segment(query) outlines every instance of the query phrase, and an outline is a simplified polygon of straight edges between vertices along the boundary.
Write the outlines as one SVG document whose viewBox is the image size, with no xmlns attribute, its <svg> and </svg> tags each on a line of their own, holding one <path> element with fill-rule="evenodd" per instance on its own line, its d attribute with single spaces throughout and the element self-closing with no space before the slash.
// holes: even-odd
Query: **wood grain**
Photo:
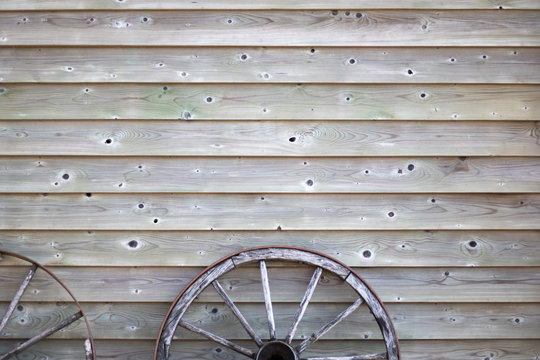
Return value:
<svg viewBox="0 0 540 360">
<path fill-rule="evenodd" d="M 540 302 L 540 295 L 537 290 L 540 283 L 540 269 L 536 267 L 496 268 L 465 268 L 445 267 L 419 268 L 357 268 L 356 272 L 370 285 L 384 303 L 414 303 L 423 302 L 434 303 L 445 302 L 460 303 L 467 302 L 482 303 L 488 310 L 495 303 L 507 303 Z M 127 302 L 132 303 L 165 302 L 170 304 L 180 292 L 203 268 L 199 267 L 58 267 L 54 269 L 57 276 L 62 279 L 81 302 Z M 307 266 L 297 266 L 293 263 L 287 266 L 277 264 L 268 269 L 273 302 L 295 302 L 295 307 L 291 315 L 291 323 L 314 269 Z M 220 282 L 231 298 L 242 311 L 241 303 L 257 302 L 262 304 L 261 315 L 266 316 L 259 272 L 257 267 L 243 267 L 220 277 Z M 337 276 L 324 271 L 310 302 L 334 303 L 339 302 L 352 303 L 359 296 Z M 51 301 L 68 301 L 69 295 L 58 292 L 58 286 L 48 278 L 38 273 L 23 297 L 22 302 Z M 2 270 L 4 291 L 0 294 L 0 301 L 9 302 L 28 270 L 20 266 L 4 266 Z M 212 286 L 198 297 L 202 302 L 223 302 Z M 268 325 L 264 330 L 268 337 Z"/>
<path fill-rule="evenodd" d="M 483 304 L 441 304 L 388 304 L 388 312 L 392 314 L 397 333 L 400 339 L 426 340 L 431 339 L 468 339 L 471 335 L 478 339 L 491 339 L 503 337 L 510 339 L 534 339 L 535 335 L 540 329 L 537 304 L 503 304 L 491 305 L 487 310 Z M 168 306 L 166 303 L 137 304 L 83 303 L 88 319 L 97 339 L 154 339 Z M 225 304 L 210 304 L 193 304 L 190 313 L 185 315 L 188 320 L 199 319 L 199 326 L 212 329 L 215 334 L 222 336 L 227 334 L 229 339 L 250 339 Z M 362 307 L 323 338 L 338 340 L 345 339 L 349 340 L 361 338 L 380 340 L 381 335 L 374 319 L 366 307 Z M 24 316 L 26 324 L 31 324 L 34 328 L 14 322 L 9 337 L 25 336 L 30 331 L 37 331 L 49 325 L 55 320 L 53 315 L 58 306 L 53 303 L 26 303 L 25 314 L 15 318 L 19 320 Z M 312 315 L 300 323 L 297 338 L 308 337 L 310 332 L 348 306 L 342 303 L 335 304 L 310 304 Z M 266 317 L 263 304 L 244 304 L 242 310 L 263 339 L 268 339 Z M 275 304 L 277 329 L 285 331 L 296 308 L 297 304 Z M 86 337 L 84 322 L 77 322 L 70 328 L 71 338 L 76 339 Z M 200 337 L 182 329 L 177 331 L 177 336 L 186 339 L 201 339 Z M 53 338 L 62 337 L 62 334 L 54 334 Z"/>
<path fill-rule="evenodd" d="M 28 273 L 24 278 L 21 283 L 20 287 L 18 288 L 9 305 L 6 309 L 3 314 L 2 320 L 0 322 L 0 333 L 3 333 L 4 327 L 5 327 L 23 295 L 29 284 L 34 276 L 37 269 L 37 264 L 32 264 Z"/>
<path fill-rule="evenodd" d="M 540 194 L 502 195 L 469 194 L 465 195 L 398 195 L 390 194 L 384 197 L 377 195 L 281 195 L 277 194 L 229 195 L 196 194 L 192 195 L 140 194 L 96 194 L 92 196 L 63 194 L 4 195 L 0 196 L 0 229 L 52 230 L 280 230 L 438 230 L 539 229 Z"/>
<path fill-rule="evenodd" d="M 532 85 L 362 85 L 285 85 L 277 84 L 240 86 L 215 84 L 166 85 L 156 84 L 55 84 L 5 84 L 0 92 L 0 119 L 27 120 L 121 119 L 228 120 L 515 120 L 538 120 L 540 116 L 540 86 Z"/>
<path fill-rule="evenodd" d="M 206 266 L 230 254 L 248 248 L 267 245 L 291 245 L 307 248 L 324 253 L 351 266 L 388 267 L 419 267 L 494 266 L 503 267 L 540 266 L 540 253 L 538 249 L 539 231 L 381 231 L 339 231 L 335 232 L 321 231 L 243 231 L 239 232 L 213 231 L 204 232 L 152 231 L 0 231 L 0 248 L 25 255 L 45 265 L 53 267 L 64 266 L 82 267 L 87 266 L 180 266 Z M 5 256 L 0 262 L 1 266 L 18 264 Z"/>
<path fill-rule="evenodd" d="M 538 2 L 531 0 L 502 0 L 495 3 L 489 0 L 460 0 L 449 2 L 439 2 L 435 3 L 431 0 L 381 0 L 375 3 L 367 0 L 339 0 L 332 2 L 331 6 L 326 0 L 297 0 L 292 2 L 287 0 L 269 0 L 262 2 L 256 2 L 245 0 L 237 0 L 233 3 L 214 0 L 185 1 L 169 0 L 162 0 L 158 2 L 146 0 L 115 1 L 99 0 L 81 0 L 74 2 L 65 2 L 61 0 L 20 0 L 16 1 L 0 0 L 0 10 L 96 10 L 109 9 L 113 10 L 156 9 L 168 10 L 179 9 L 216 10 L 243 9 L 326 9 L 330 8 L 347 10 L 360 8 L 365 9 L 435 9 L 540 9 Z"/>
<path fill-rule="evenodd" d="M 0 157 L 0 192 L 8 193 L 45 192 L 96 192 L 111 193 L 120 192 L 155 193 L 241 193 L 384 193 L 483 192 L 507 193 L 516 192 L 540 192 L 540 157 L 524 158 L 506 157 L 484 158 L 309 158 L 302 159 L 286 158 L 219 158 L 111 157 L 105 161 L 99 157 Z"/>
<path fill-rule="evenodd" d="M 160 325 L 173 299 L 204 267 L 229 254 L 255 245 L 295 245 L 323 252 L 355 268 L 386 304 L 400 340 L 403 360 L 518 360 L 539 358 L 540 243 L 540 3 L 536 0 L 379 0 L 295 1 L 75 0 L 0 0 L 0 249 L 18 252 L 48 265 L 82 301 L 97 339 L 97 357 L 106 360 L 151 360 Z M 57 284 L 38 270 L 0 341 L 0 352 L 77 311 Z M 312 357 L 381 352 L 380 331 L 364 305 L 313 345 Z M 278 338 L 284 338 L 315 269 L 296 262 L 267 262 Z M 335 276 L 324 270 L 296 334 L 295 346 L 354 302 L 358 296 Z M 258 267 L 249 265 L 225 274 L 219 282 L 261 337 L 268 338 L 268 324 Z M 186 316 L 192 322 L 248 348 L 256 346 L 214 288 L 206 289 Z M 87 329 L 79 322 L 25 352 L 25 359 L 82 359 Z M 191 333 L 179 332 L 181 340 L 173 340 L 173 358 L 236 359 L 236 353 Z M 6 308 L 30 268 L 5 256 L 0 259 L 0 315 Z"/>
<path fill-rule="evenodd" d="M 47 47 L 43 48 L 0 48 L 0 82 L 13 83 L 17 82 L 40 83 L 44 82 L 63 83 L 124 83 L 128 82 L 147 83 L 339 83 L 442 83 L 497 83 L 540 84 L 540 50 L 536 48 L 380 48 L 327 48 L 323 47 L 293 48 L 238 47 L 232 48 L 180 47 L 172 48 L 68 48 Z"/>
<path fill-rule="evenodd" d="M 540 46 L 540 25 L 538 21 L 538 12 L 534 10 L 492 11 L 441 11 L 413 10 L 409 11 L 387 10 L 354 11 L 349 13 L 326 10 L 300 11 L 171 11 L 164 12 L 152 11 L 101 12 L 7 12 L 0 14 L 0 41 L 7 46 L 23 45 L 28 46 L 50 45 L 143 46 L 366 46 Z"/>
<path fill-rule="evenodd" d="M 325 156 L 340 157 L 357 156 L 540 156 L 540 122 L 399 122 L 395 121 L 344 122 L 340 121 L 324 122 L 227 122 L 167 121 L 137 122 L 108 120 L 104 121 L 58 122 L 22 121 L 0 121 L 0 155 L 29 155 L 136 156 L 299 156 L 304 157 Z"/>
<path fill-rule="evenodd" d="M 415 360 L 431 360 L 435 358 L 442 360 L 460 360 L 487 357 L 493 354 L 502 360 L 511 360 L 534 359 L 538 354 L 537 339 L 524 340 L 514 339 L 497 340 L 483 339 L 469 340 L 464 338 L 457 340 L 400 340 L 401 358 Z M 98 339 L 96 343 L 100 358 L 108 360 L 147 360 L 153 356 L 154 340 L 142 340 L 126 339 L 122 341 L 114 340 Z M 57 360 L 71 360 L 81 353 L 81 340 L 70 340 L 52 339 L 38 343 L 26 352 L 27 356 L 32 359 L 42 356 Z M 173 344 L 173 356 L 178 357 L 184 355 L 195 359 L 208 360 L 214 360 L 216 356 L 233 356 L 228 350 L 213 343 L 204 341 L 187 340 Z M 352 351 L 357 349 L 354 342 L 347 340 L 321 340 L 312 345 L 314 354 L 335 354 L 337 350 Z M 380 350 L 380 341 L 374 340 L 363 340 L 360 346 L 367 352 Z M 16 340 L 0 340 L 0 351 L 7 349 L 11 344 L 15 344 Z M 237 342 L 248 347 L 252 342 L 246 341 Z"/>
<path fill-rule="evenodd" d="M 54 339 L 46 339 L 29 348 L 22 354 L 19 357 L 23 356 L 29 359 L 38 359 L 40 358 L 60 360 L 81 359 L 85 359 L 84 348 L 84 340 Z M 0 353 L 3 354 L 12 349 L 20 343 L 20 340 L 0 339 Z M 108 346 L 108 351 L 110 355 L 111 348 Z M 127 352 L 126 357 L 130 357 L 129 352 Z M 122 347 L 117 347 L 118 349 Z"/>
</svg>

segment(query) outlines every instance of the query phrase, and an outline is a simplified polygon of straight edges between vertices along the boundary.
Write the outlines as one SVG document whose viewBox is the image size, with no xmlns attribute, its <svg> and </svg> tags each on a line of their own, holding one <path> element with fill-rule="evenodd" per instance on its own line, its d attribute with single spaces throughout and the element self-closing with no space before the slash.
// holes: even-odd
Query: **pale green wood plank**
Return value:
<svg viewBox="0 0 540 360">
<path fill-rule="evenodd" d="M 156 46 L 160 45 L 203 46 L 540 46 L 540 25 L 537 11 L 443 11 L 412 10 L 407 12 L 396 10 L 359 10 L 348 13 L 329 10 L 308 11 L 223 11 L 215 12 L 189 11 L 71 12 L 7 12 L 0 15 L 0 42 L 7 45 L 103 45 Z"/>
<path fill-rule="evenodd" d="M 64 194 L 4 195 L 0 196 L 0 229 L 51 230 L 273 230 L 277 229 L 290 230 L 437 230 L 540 229 L 540 194 L 511 195 L 507 194 L 465 194 L 403 195 L 389 194 L 382 197 L 378 195 L 297 195 L 269 194 L 238 195 L 190 194 L 181 195 L 169 194 L 78 194 Z"/>
<path fill-rule="evenodd" d="M 193 83 L 211 82 L 220 83 L 518 83 L 540 83 L 540 50 L 536 48 L 333 48 L 196 48 L 46 48 L 0 48 L 0 82 L 86 82 L 122 83 L 127 82 Z"/>
<path fill-rule="evenodd" d="M 341 231 L 334 232 L 322 231 L 289 232 L 285 231 L 255 232 L 251 231 L 231 232 L 214 231 L 204 232 L 106 231 L 12 231 L 0 231 L 0 248 L 25 255 L 47 266 L 179 266 L 206 266 L 230 254 L 247 248 L 271 244 L 284 246 L 291 245 L 312 249 L 324 253 L 352 266 L 388 267 L 487 266 L 540 266 L 540 251 L 538 247 L 540 232 L 536 231 L 374 231 L 367 232 Z M 17 263 L 5 256 L 0 265 L 12 265 Z"/>
<path fill-rule="evenodd" d="M 330 3 L 324 0 L 272 0 L 263 1 L 236 0 L 232 2 L 226 2 L 218 0 L 200 0 L 196 1 L 176 0 L 160 0 L 159 2 L 147 0 L 114 1 L 106 0 L 82 0 L 66 2 L 61 0 L 0 0 L 0 10 L 95 10 L 102 9 L 121 10 L 144 9 L 161 9 L 165 10 L 178 9 L 217 10 L 240 9 L 324 9 L 330 8 L 347 10 L 360 8 L 365 9 L 462 9 L 517 9 L 539 9 L 540 5 L 534 0 L 501 0 L 495 2 L 491 0 L 458 0 L 452 1 L 414 0 L 380 0 L 376 2 L 365 0 L 336 0 Z"/>
<path fill-rule="evenodd" d="M 385 303 L 415 303 L 419 302 L 438 303 L 443 302 L 460 303 L 467 302 L 484 304 L 489 309 L 495 303 L 510 303 L 539 302 L 540 268 L 536 267 L 498 268 L 462 268 L 450 267 L 428 268 L 374 268 L 356 268 L 356 272 L 367 282 Z M 201 271 L 204 267 L 183 267 L 180 258 L 176 267 L 142 267 L 138 266 L 118 267 L 54 267 L 54 272 L 77 297 L 79 301 L 90 302 L 100 301 L 137 303 L 150 302 L 171 302 L 190 281 Z M 282 264 L 270 264 L 269 273 L 273 302 L 300 302 L 313 272 L 313 267 L 290 264 L 286 266 Z M 261 286 L 259 269 L 255 267 L 242 267 L 219 278 L 220 282 L 234 301 L 240 303 L 264 302 Z M 311 301 L 328 303 L 356 301 L 357 294 L 337 276 L 324 272 Z M 50 281 L 50 277 L 38 273 L 23 297 L 23 302 L 40 301 L 68 301 L 69 296 L 59 293 L 57 284 Z M 10 302 L 28 268 L 20 266 L 2 266 L 2 285 L 4 290 L 0 295 L 0 301 Z M 212 287 L 202 293 L 199 297 L 203 302 L 220 302 L 221 298 Z M 176 252 L 182 251 L 179 245 Z"/>
<path fill-rule="evenodd" d="M 536 120 L 540 118 L 540 86 L 530 85 L 388 85 L 246 85 L 242 86 L 211 84 L 207 85 L 115 84 L 69 84 L 61 85 L 39 84 L 6 84 L 0 88 L 0 119 L 172 119 L 197 120 L 368 120 Z"/>
<path fill-rule="evenodd" d="M 387 304 L 387 310 L 392 316 L 398 338 L 405 340 L 452 339 L 469 339 L 473 336 L 477 339 L 535 339 L 540 329 L 540 316 L 537 311 L 539 304 L 496 304 L 487 308 L 482 304 Z M 169 305 L 164 303 L 136 304 L 82 303 L 96 339 L 155 339 L 157 332 Z M 231 339 L 249 339 L 248 335 L 223 303 L 199 303 L 195 302 L 184 318 L 188 320 L 200 319 L 198 326 L 208 329 L 220 336 L 227 336 Z M 324 339 L 349 340 L 381 339 L 381 335 L 374 319 L 365 305 L 348 317 L 334 329 L 324 336 Z M 10 337 L 25 336 L 32 331 L 37 331 L 52 323 L 51 311 L 56 311 L 57 305 L 53 303 L 28 303 L 24 305 L 26 312 L 23 316 L 27 319 L 23 325 L 15 322 L 11 329 Z M 349 303 L 325 304 L 310 303 L 309 312 L 300 324 L 297 338 L 308 335 L 345 308 Z M 268 337 L 267 333 L 266 315 L 258 302 L 257 304 L 241 304 L 241 309 L 263 339 Z M 298 304 L 275 304 L 276 327 L 282 330 L 287 328 Z M 82 338 L 86 335 L 83 321 L 73 324 L 71 338 Z M 183 339 L 202 339 L 196 335 L 182 329 L 177 332 L 177 336 Z M 54 334 L 52 338 L 60 338 L 63 334 Z M 14 319 L 20 319 L 21 315 L 17 312 Z"/>
<path fill-rule="evenodd" d="M 525 340 L 513 339 L 494 340 L 488 339 L 461 339 L 457 340 L 400 340 L 400 348 L 403 359 L 418 360 L 431 360 L 435 358 L 441 360 L 481 359 L 494 354 L 501 360 L 514 360 L 533 359 L 539 355 L 538 340 L 534 339 Z M 131 340 L 127 339 L 105 340 L 97 339 L 95 348 L 99 350 L 99 358 L 107 360 L 147 360 L 153 357 L 155 341 L 149 340 Z M 179 357 L 183 355 L 200 360 L 215 360 L 216 356 L 235 356 L 232 352 L 209 341 L 179 340 L 173 342 L 173 356 Z M 27 351 L 29 358 L 38 358 L 42 356 L 57 360 L 72 360 L 74 355 L 79 353 L 81 341 L 75 340 L 63 340 L 55 339 L 41 342 Z M 356 351 L 355 344 L 349 340 L 319 340 L 310 347 L 311 353 L 332 356 L 336 350 Z M 366 340 L 359 343 L 367 354 L 380 348 L 380 341 L 374 340 Z M 8 349 L 10 344 L 16 344 L 15 340 L 0 340 L 0 351 Z M 240 340 L 236 343 L 246 347 L 253 343 L 246 340 Z"/>
<path fill-rule="evenodd" d="M 353 122 L 332 121 L 318 122 L 251 122 L 153 121 L 149 122 L 114 121 L 47 122 L 18 120 L 14 121 L 0 121 L 0 155 L 55 155 L 174 156 L 330 156 L 334 157 L 355 156 L 540 156 L 540 122 L 467 122 L 383 121 Z"/>
<path fill-rule="evenodd" d="M 259 193 L 263 192 L 284 193 L 385 193 L 480 192 L 508 193 L 513 192 L 540 192 L 540 157 L 526 158 L 347 158 L 307 158 L 303 159 L 285 158 L 130 158 L 50 157 L 14 158 L 0 157 L 0 192 L 8 193 L 43 192 L 70 192 L 205 193 Z"/>
</svg>

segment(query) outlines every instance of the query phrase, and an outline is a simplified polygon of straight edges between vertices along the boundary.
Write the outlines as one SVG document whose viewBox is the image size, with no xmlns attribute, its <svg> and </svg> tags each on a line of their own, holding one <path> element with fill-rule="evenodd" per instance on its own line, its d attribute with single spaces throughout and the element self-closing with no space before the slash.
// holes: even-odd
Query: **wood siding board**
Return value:
<svg viewBox="0 0 540 360">
<path fill-rule="evenodd" d="M 503 0 L 495 2 L 488 0 L 458 0 L 450 2 L 435 2 L 431 0 L 383 0 L 376 2 L 365 0 L 335 0 L 331 5 L 325 0 L 297 0 L 293 2 L 286 0 L 269 0 L 262 2 L 256 2 L 245 0 L 237 0 L 233 3 L 216 0 L 192 1 L 160 0 L 159 2 L 146 0 L 132 0 L 127 2 L 102 0 L 82 0 L 67 3 L 61 0 L 20 0 L 16 1 L 2 0 L 0 4 L 0 10 L 4 11 L 23 10 L 140 10 L 216 10 L 243 9 L 255 10 L 282 9 L 340 9 L 344 10 L 359 9 L 462 9 L 466 10 L 475 9 L 531 9 L 540 9 L 540 5 L 534 0 Z"/>
<path fill-rule="evenodd" d="M 54 193 L 94 192 L 111 193 L 119 192 L 154 193 L 381 193 L 436 193 L 444 189 L 445 193 L 469 193 L 482 192 L 505 193 L 540 193 L 540 157 L 522 158 L 509 157 L 469 158 L 313 158 L 298 159 L 290 158 L 172 158 L 166 157 L 110 158 L 105 161 L 99 157 L 0 157 L 0 192 L 7 193 L 49 192 Z"/>
<path fill-rule="evenodd" d="M 540 122 L 511 122 L 488 121 L 484 122 L 378 121 L 346 122 L 342 121 L 304 122 L 290 121 L 284 122 L 262 121 L 231 122 L 167 121 L 137 122 L 129 121 L 83 121 L 53 122 L 16 120 L 18 121 L 0 121 L 0 156 L 18 155 L 101 156 L 276 156 L 292 157 L 408 156 L 540 156 Z"/>
<path fill-rule="evenodd" d="M 31 358 L 36 358 L 43 357 L 58 360 L 83 359 L 85 355 L 83 345 L 83 340 L 57 339 L 46 339 L 25 350 L 24 355 Z M 10 339 L 2 339 L 0 342 L 0 353 L 4 354 L 6 352 L 18 345 L 21 341 Z M 103 358 L 107 358 L 110 356 L 111 352 L 110 344 L 108 344 L 100 349 L 106 348 L 105 353 L 109 353 Z M 125 357 L 121 357 L 125 359 L 129 358 L 129 351 L 126 350 Z M 139 348 L 136 344 L 130 344 L 135 348 Z M 115 348 L 118 350 L 122 349 L 122 346 Z M 144 354 L 144 346 L 142 352 Z"/>
<path fill-rule="evenodd" d="M 484 304 L 487 310 L 496 303 L 525 303 L 540 302 L 540 295 L 537 290 L 540 283 L 540 271 L 538 267 L 497 268 L 422 267 L 410 268 L 375 268 L 356 268 L 356 272 L 370 285 L 384 303 L 461 303 L 466 302 Z M 202 268 L 198 267 L 126 267 L 55 267 L 55 272 L 77 296 L 80 302 L 97 302 L 136 303 L 164 302 L 169 304 Z M 269 270 L 274 302 L 293 302 L 295 306 L 290 315 L 292 319 L 311 276 L 313 268 L 293 265 L 286 266 L 273 265 Z M 261 315 L 266 316 L 258 269 L 251 267 L 232 272 L 221 277 L 220 282 L 227 290 L 228 294 L 241 310 L 240 303 L 257 302 L 262 304 Z M 350 304 L 358 298 L 357 294 L 339 278 L 323 271 L 323 281 L 319 283 L 311 301 L 327 303 L 344 302 Z M 59 294 L 57 286 L 38 274 L 23 297 L 21 302 L 50 301 L 66 301 L 69 295 Z M 2 268 L 6 292 L 0 293 L 0 301 L 9 302 L 16 291 L 27 269 L 19 266 L 7 266 Z M 205 302 L 223 302 L 213 288 L 200 293 L 199 300 Z M 265 329 L 266 337 L 269 331 L 267 325 Z"/>
<path fill-rule="evenodd" d="M 444 304 L 388 304 L 388 311 L 393 314 L 394 323 L 399 338 L 405 340 L 413 340 L 468 339 L 471 335 L 478 339 L 534 339 L 540 328 L 536 304 L 502 304 L 492 305 L 487 310 L 483 304 Z M 154 339 L 168 306 L 166 303 L 134 304 L 82 303 L 96 339 L 149 340 Z M 199 326 L 212 329 L 218 335 L 228 334 L 230 340 L 251 339 L 223 303 L 194 305 L 192 313 L 186 314 L 185 318 L 190 321 L 199 318 Z M 367 339 L 381 340 L 382 336 L 373 317 L 366 308 L 353 314 L 323 338 L 333 340 L 351 340 L 367 335 Z M 25 318 L 34 328 L 14 322 L 9 336 L 13 338 L 24 336 L 33 331 L 38 331 L 54 323 L 55 318 L 46 314 L 55 314 L 57 306 L 55 303 L 27 304 Z M 308 333 L 342 310 L 345 304 L 310 304 L 312 314 L 309 319 L 304 319 L 299 326 L 297 338 L 303 335 L 309 337 Z M 268 326 L 263 304 L 244 304 L 242 310 L 248 317 L 261 337 L 267 338 Z M 298 304 L 275 304 L 276 325 L 281 329 L 286 328 Z M 84 339 L 87 334 L 83 321 L 74 324 L 70 327 L 71 339 Z M 177 336 L 184 339 L 194 340 L 202 338 L 186 330 L 178 330 Z M 210 311 L 215 308 L 221 316 L 214 316 Z M 64 334 L 56 333 L 51 338 L 61 338 Z M 252 341 L 251 347 L 256 346 Z"/>
<path fill-rule="evenodd" d="M 270 244 L 281 245 L 295 244 L 300 247 L 309 248 L 329 255 L 351 266 L 388 267 L 455 267 L 459 266 L 486 267 L 492 266 L 505 267 L 540 266 L 540 252 L 537 247 L 540 240 L 539 231 L 389 231 L 258 231 L 227 232 L 223 231 L 62 231 L 10 231 L 0 231 L 0 248 L 28 256 L 45 265 L 53 267 L 66 266 L 84 267 L 121 266 L 206 266 L 229 254 L 248 248 Z M 0 261 L 1 266 L 19 264 L 6 257 Z M 181 246 L 182 252 L 176 251 Z"/>
<path fill-rule="evenodd" d="M 279 228 L 285 230 L 437 230 L 540 229 L 537 219 L 540 214 L 540 194 L 511 195 L 507 194 L 488 195 L 482 194 L 400 195 L 390 194 L 382 198 L 377 195 L 285 195 L 281 194 L 225 195 L 199 194 L 172 195 L 104 194 L 84 195 L 60 194 L 4 195 L 0 196 L 0 229 L 54 230 L 275 230 Z"/>
<path fill-rule="evenodd" d="M 539 353 L 536 339 L 474 339 L 460 339 L 458 340 L 400 340 L 400 348 L 403 358 L 414 360 L 431 360 L 435 358 L 442 360 L 458 360 L 488 357 L 492 354 L 496 354 L 497 358 L 503 360 L 513 360 L 534 359 Z M 112 360 L 146 360 L 152 357 L 155 341 L 149 340 L 126 339 L 121 342 L 117 340 L 97 339 L 96 344 L 101 359 Z M 27 351 L 27 356 L 37 358 L 44 356 L 57 360 L 71 360 L 81 354 L 81 340 L 65 340 L 51 339 L 39 343 Z M 173 356 L 185 355 L 192 358 L 203 360 L 214 360 L 216 355 L 225 356 L 232 353 L 212 342 L 192 340 L 177 341 L 173 342 Z M 326 354 L 330 356 L 339 351 L 353 351 L 357 349 L 354 342 L 347 340 L 321 340 L 312 345 L 314 354 Z M 363 340 L 360 345 L 365 352 L 376 351 L 381 348 L 380 341 L 374 340 Z M 5 350 L 17 342 L 16 340 L 0 340 L 0 351 Z M 251 345 L 251 341 L 237 341 L 247 347 Z"/>
<path fill-rule="evenodd" d="M 37 265 L 33 263 L 30 269 L 12 299 L 9 305 L 4 312 L 4 314 L 0 323 L 0 334 L 3 330 L 18 304 L 24 293 L 29 284 L 34 276 L 37 269 Z"/>
<path fill-rule="evenodd" d="M 407 11 L 389 10 L 369 10 L 348 14 L 324 10 L 307 11 L 222 11 L 216 12 L 194 11 L 170 11 L 164 12 L 148 11 L 112 12 L 5 12 L 0 14 L 0 39 L 4 45 L 13 46 L 67 45 L 126 46 L 293 46 L 540 46 L 540 27 L 537 10 L 490 11 L 412 10 Z"/>
<path fill-rule="evenodd" d="M 130 84 L 5 84 L 0 95 L 1 119 L 19 120 L 132 119 L 155 120 L 159 119 L 190 120 L 449 120 L 534 120 L 540 119 L 540 85 L 447 85 L 424 84 L 420 85 L 334 85 L 291 85 L 283 84 L 238 86 L 221 84 L 190 85 Z"/>
<path fill-rule="evenodd" d="M 295 1 L 149 0 L 0 0 L 0 249 L 21 253 L 49 266 L 79 298 L 95 333 L 97 358 L 112 360 L 152 359 L 157 334 L 167 310 L 182 289 L 210 263 L 248 247 L 271 245 L 299 246 L 325 253 L 353 267 L 386 305 L 398 333 L 403 360 L 532 359 L 540 358 L 540 106 L 540 2 L 536 0 L 379 0 Z M 38 271 L 1 334 L 0 354 L 79 310 L 51 279 Z M 381 352 L 384 348 L 376 321 L 365 306 L 361 306 L 302 354 L 306 358 L 321 358 Z M 295 261 L 266 261 L 277 338 L 284 339 L 316 267 Z M 296 346 L 359 298 L 341 278 L 324 269 L 291 345 Z M 245 264 L 221 276 L 219 282 L 264 342 L 270 335 L 258 264 Z M 252 351 L 256 345 L 214 288 L 208 288 L 187 308 L 185 320 Z M 82 359 L 87 329 L 80 320 L 27 350 L 25 358 Z M 184 329 L 177 330 L 171 357 L 207 360 L 238 357 L 231 350 Z M 5 313 L 29 266 L 6 256 L 0 258 L 0 314 Z"/>
<path fill-rule="evenodd" d="M 44 48 L 0 48 L 0 82 L 11 83 L 131 83 L 259 83 L 418 83 L 436 83 L 440 84 L 471 83 L 540 84 L 540 50 L 536 48 L 398 48 L 391 47 L 365 48 L 327 48 L 323 47 L 291 48 L 205 48 L 186 47 L 168 48 Z"/>
<path fill-rule="evenodd" d="M 53 325 L 48 328 L 43 330 L 38 334 L 34 336 L 20 344 L 15 348 L 9 351 L 5 355 L 6 359 L 11 357 L 22 352 L 26 349 L 46 338 L 52 336 L 72 324 L 83 316 L 82 312 L 79 310 L 78 312 L 71 315 L 57 324 Z M 88 360 L 88 351 L 86 355 Z M 91 350 L 91 343 L 90 346 L 90 352 Z"/>
</svg>

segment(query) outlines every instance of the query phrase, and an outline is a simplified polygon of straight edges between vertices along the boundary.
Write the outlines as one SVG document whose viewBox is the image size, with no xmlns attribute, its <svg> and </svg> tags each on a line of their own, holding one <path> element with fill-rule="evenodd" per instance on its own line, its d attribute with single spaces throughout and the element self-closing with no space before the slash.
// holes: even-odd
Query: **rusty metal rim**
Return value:
<svg viewBox="0 0 540 360">
<path fill-rule="evenodd" d="M 43 265 L 36 261 L 23 255 L 16 253 L 4 250 L 0 250 L 0 255 L 5 255 L 21 259 L 35 265 L 44 271 L 50 276 L 58 283 L 62 286 L 71 297 L 81 312 L 83 318 L 86 325 L 89 337 L 87 338 L 90 342 L 92 349 L 92 360 L 96 360 L 96 355 L 93 335 L 87 318 L 85 313 L 80 304 L 74 295 L 64 283 L 50 270 Z"/>
<path fill-rule="evenodd" d="M 160 338 L 169 316 L 171 312 L 179 300 L 191 285 L 200 277 L 213 267 L 233 257 L 245 252 L 257 250 L 274 248 L 281 249 L 290 249 L 303 251 L 327 258 L 343 266 L 364 283 L 380 303 L 384 311 L 390 320 L 389 314 L 384 304 L 373 290 L 369 284 L 350 267 L 342 262 L 331 257 L 323 253 L 313 250 L 295 246 L 271 245 L 269 246 L 265 246 L 253 247 L 237 251 L 216 261 L 204 269 L 198 274 L 185 286 L 172 303 L 168 310 L 160 328 L 155 344 L 153 360 L 156 360 Z M 399 347 L 399 341 L 396 335 L 396 342 L 398 357 L 401 360 L 401 355 Z M 391 321 L 390 325 L 394 334 L 396 334 L 395 327 Z"/>
</svg>

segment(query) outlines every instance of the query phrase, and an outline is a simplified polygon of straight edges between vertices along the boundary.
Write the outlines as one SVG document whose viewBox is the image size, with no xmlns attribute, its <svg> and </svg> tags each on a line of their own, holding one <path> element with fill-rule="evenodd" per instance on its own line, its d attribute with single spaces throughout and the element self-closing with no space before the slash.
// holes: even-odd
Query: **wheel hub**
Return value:
<svg viewBox="0 0 540 360">
<path fill-rule="evenodd" d="M 268 343 L 261 347 L 256 356 L 256 360 L 299 360 L 295 350 L 291 346 L 284 342 L 280 341 L 273 341 Z"/>
</svg>

